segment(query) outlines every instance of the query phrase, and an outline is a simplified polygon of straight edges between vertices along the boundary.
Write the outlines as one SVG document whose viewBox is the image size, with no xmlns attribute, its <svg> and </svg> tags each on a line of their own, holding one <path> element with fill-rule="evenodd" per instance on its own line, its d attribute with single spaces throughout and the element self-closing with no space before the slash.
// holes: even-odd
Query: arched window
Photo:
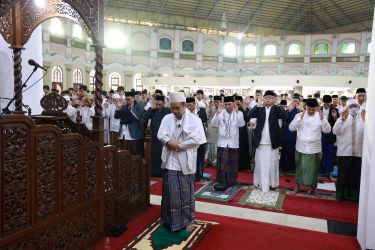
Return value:
<svg viewBox="0 0 375 250">
<path fill-rule="evenodd" d="M 83 32 L 81 26 L 77 24 L 73 24 L 72 29 L 72 37 L 80 39 L 84 38 L 83 37 Z"/>
<path fill-rule="evenodd" d="M 142 82 L 142 74 L 140 73 L 136 73 L 138 74 L 135 74 L 134 78 L 134 82 L 133 87 L 137 90 L 141 90 L 143 89 Z"/>
<path fill-rule="evenodd" d="M 237 46 L 233 43 L 228 43 L 224 45 L 224 55 L 228 57 L 236 57 L 237 53 Z"/>
<path fill-rule="evenodd" d="M 318 42 L 320 43 L 315 44 L 314 49 L 314 54 L 317 55 L 328 55 L 328 44 L 323 42 Z"/>
<path fill-rule="evenodd" d="M 159 49 L 164 50 L 171 50 L 172 48 L 172 43 L 170 39 L 166 38 L 161 38 L 159 41 Z"/>
<path fill-rule="evenodd" d="M 105 36 L 105 43 L 108 48 L 116 49 L 120 49 L 124 48 L 126 44 L 126 40 L 124 32 L 118 29 L 111 29 L 113 30 L 109 30 L 107 34 Z"/>
<path fill-rule="evenodd" d="M 54 82 L 62 84 L 63 82 L 63 72 L 61 68 L 62 67 L 56 66 L 55 65 L 52 69 L 52 82 Z"/>
<path fill-rule="evenodd" d="M 95 89 L 95 71 L 91 71 L 89 77 L 90 78 L 89 85 L 89 89 L 90 91 L 94 91 Z"/>
<path fill-rule="evenodd" d="M 109 85 L 110 89 L 112 89 L 116 90 L 119 85 L 120 87 L 121 79 L 121 75 L 119 73 L 115 72 L 114 72 L 109 75 Z"/>
<path fill-rule="evenodd" d="M 73 84 L 74 86 L 78 86 L 83 84 L 83 75 L 81 70 L 77 68 L 73 71 Z"/>
<path fill-rule="evenodd" d="M 256 56 L 257 50 L 255 45 L 253 44 L 250 44 L 246 45 L 244 52 L 244 56 L 247 57 L 252 57 Z"/>
<path fill-rule="evenodd" d="M 51 20 L 50 27 L 50 31 L 52 34 L 61 35 L 64 33 L 62 21 L 58 18 L 52 18 Z"/>
<path fill-rule="evenodd" d="M 276 54 L 276 46 L 271 44 L 267 45 L 264 48 L 264 56 L 275 56 Z"/>
<path fill-rule="evenodd" d="M 299 44 L 293 43 L 289 45 L 288 50 L 288 55 L 301 55 L 301 45 Z"/>
<path fill-rule="evenodd" d="M 194 43 L 190 40 L 184 40 L 182 43 L 182 51 L 187 52 L 194 52 Z"/>
<path fill-rule="evenodd" d="M 371 43 L 370 41 L 367 45 L 367 53 L 370 54 L 371 52 Z"/>
<path fill-rule="evenodd" d="M 354 54 L 356 49 L 356 47 L 355 43 L 351 42 L 347 41 L 349 42 L 345 42 L 341 43 L 340 48 L 340 52 L 343 54 Z"/>
</svg>

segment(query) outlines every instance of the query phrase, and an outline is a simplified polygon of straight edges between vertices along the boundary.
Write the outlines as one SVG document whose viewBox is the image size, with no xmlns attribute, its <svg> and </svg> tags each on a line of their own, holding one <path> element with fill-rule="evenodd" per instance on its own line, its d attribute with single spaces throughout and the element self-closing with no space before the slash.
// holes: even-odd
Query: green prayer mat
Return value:
<svg viewBox="0 0 375 250">
<path fill-rule="evenodd" d="M 185 228 L 178 231 L 173 232 L 168 230 L 165 226 L 161 225 L 161 219 L 159 219 L 153 223 L 124 248 L 122 250 L 160 250 L 164 249 L 183 250 L 189 250 L 196 246 L 199 242 L 205 235 L 216 222 L 211 222 L 195 220 L 193 224 L 195 229 L 191 232 L 187 232 Z"/>
<path fill-rule="evenodd" d="M 258 207 L 268 208 L 281 210 L 282 209 L 286 193 L 286 190 L 274 191 L 270 191 L 266 193 L 263 193 L 261 189 L 252 189 L 248 188 L 246 192 L 241 198 L 238 203 L 238 204 L 245 205 L 249 205 L 253 206 Z"/>
<path fill-rule="evenodd" d="M 224 191 L 215 191 L 214 186 L 217 182 L 211 181 L 201 188 L 195 193 L 195 197 L 204 199 L 220 201 L 225 202 L 229 202 L 236 196 L 243 186 L 242 184 L 239 184 L 235 186 L 231 187 Z"/>
</svg>

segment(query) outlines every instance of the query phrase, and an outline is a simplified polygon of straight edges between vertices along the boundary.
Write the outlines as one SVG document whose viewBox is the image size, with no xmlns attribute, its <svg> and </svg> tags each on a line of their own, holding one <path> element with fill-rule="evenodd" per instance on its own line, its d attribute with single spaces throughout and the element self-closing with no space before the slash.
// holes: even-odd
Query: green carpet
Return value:
<svg viewBox="0 0 375 250">
<path fill-rule="evenodd" d="M 161 220 L 159 219 L 153 223 L 124 248 L 123 250 L 153 250 L 172 249 L 176 249 L 187 250 L 191 249 L 198 244 L 198 243 L 204 236 L 208 232 L 212 225 L 218 223 L 212 222 L 200 221 L 198 220 L 194 221 L 194 229 L 192 232 L 188 232 L 184 229 L 178 231 L 172 232 L 167 229 L 167 228 L 160 224 Z"/>
</svg>

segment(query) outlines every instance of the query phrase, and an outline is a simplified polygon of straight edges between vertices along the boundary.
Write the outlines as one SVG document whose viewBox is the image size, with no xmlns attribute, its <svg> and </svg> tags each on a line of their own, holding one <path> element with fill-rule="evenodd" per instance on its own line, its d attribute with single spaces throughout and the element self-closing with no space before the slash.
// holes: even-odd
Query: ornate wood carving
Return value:
<svg viewBox="0 0 375 250">
<path fill-rule="evenodd" d="M 40 103 L 43 109 L 44 110 L 42 114 L 45 115 L 63 115 L 63 110 L 64 110 L 68 107 L 68 103 L 62 96 L 55 92 L 53 92 L 43 97 L 40 101 Z"/>
<path fill-rule="evenodd" d="M 97 181 L 98 173 L 98 150 L 94 149 L 84 153 L 85 157 L 84 179 L 84 198 L 87 199 L 93 198 L 97 196 L 98 194 L 98 185 Z"/>
<path fill-rule="evenodd" d="M 2 143 L 3 151 L 2 159 L 3 163 L 3 172 L 2 177 L 3 181 L 2 185 L 3 193 L 3 233 L 8 234 L 23 228 L 27 227 L 29 218 L 28 209 L 28 179 L 27 162 L 28 136 L 29 136 L 27 127 L 22 124 L 14 124 L 13 126 L 3 127 L 3 139 Z"/>
<path fill-rule="evenodd" d="M 95 115 L 98 116 L 102 116 L 102 109 L 103 111 L 102 104 L 103 100 L 102 99 L 103 77 L 103 47 L 100 45 L 94 45 L 95 49 L 96 56 L 95 61 Z"/>
<path fill-rule="evenodd" d="M 21 56 L 22 52 L 22 48 L 13 48 L 14 76 L 14 93 L 17 93 L 22 87 L 22 64 L 21 66 L 22 60 Z M 15 102 L 15 111 L 22 111 L 22 94 L 20 94 L 16 97 Z"/>
<path fill-rule="evenodd" d="M 77 141 L 71 141 L 73 142 L 66 143 L 62 145 L 62 151 L 63 167 L 62 172 L 63 194 L 63 208 L 65 209 L 71 206 L 77 205 L 79 202 L 79 193 L 80 181 L 79 170 L 80 162 L 79 158 L 80 150 L 79 145 Z"/>
<path fill-rule="evenodd" d="M 57 161 L 56 157 L 57 155 L 57 151 L 56 138 L 52 135 L 44 135 L 36 137 L 36 161 L 37 197 L 37 219 L 40 220 L 47 217 L 52 214 L 55 214 L 57 211 L 57 192 L 56 188 L 57 186 L 57 168 L 56 170 Z"/>
</svg>

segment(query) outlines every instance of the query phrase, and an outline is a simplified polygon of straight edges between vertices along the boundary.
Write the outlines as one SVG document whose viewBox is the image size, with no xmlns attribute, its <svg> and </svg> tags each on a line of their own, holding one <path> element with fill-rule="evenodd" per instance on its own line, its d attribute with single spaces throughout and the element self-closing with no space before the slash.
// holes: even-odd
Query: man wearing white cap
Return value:
<svg viewBox="0 0 375 250">
<path fill-rule="evenodd" d="M 336 197 L 339 199 L 345 199 L 358 201 L 359 197 L 362 153 L 364 130 L 365 116 L 365 110 L 360 111 L 360 106 L 358 100 L 354 99 L 350 99 L 347 103 L 347 109 L 344 110 L 341 118 L 336 121 L 332 131 L 337 137 L 337 142 L 338 148 L 337 152 L 338 160 L 338 174 L 336 186 Z"/>
<path fill-rule="evenodd" d="M 162 121 L 157 136 L 160 141 L 164 144 L 162 152 L 162 168 L 164 169 L 163 176 L 161 212 L 161 218 L 163 223 L 172 231 L 176 231 L 186 227 L 186 231 L 193 231 L 192 223 L 195 218 L 194 184 L 195 179 L 197 152 L 199 145 L 206 143 L 206 138 L 203 126 L 201 120 L 193 114 L 185 111 L 185 93 L 175 92 L 169 95 L 171 114 L 166 115 Z"/>
</svg>

